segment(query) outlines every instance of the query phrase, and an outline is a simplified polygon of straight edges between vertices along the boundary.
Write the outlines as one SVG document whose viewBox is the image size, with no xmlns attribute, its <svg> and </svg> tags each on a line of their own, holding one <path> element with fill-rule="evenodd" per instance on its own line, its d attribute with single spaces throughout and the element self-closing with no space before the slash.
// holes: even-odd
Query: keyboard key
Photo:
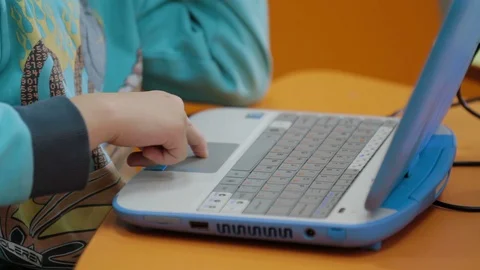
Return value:
<svg viewBox="0 0 480 270">
<path fill-rule="evenodd" d="M 262 187 L 258 186 L 245 186 L 243 185 L 238 188 L 237 192 L 246 193 L 257 193 L 260 189 Z"/>
<path fill-rule="evenodd" d="M 339 126 L 346 125 L 351 125 L 356 126 L 360 124 L 361 120 L 357 118 L 353 118 L 349 117 L 348 118 L 344 118 L 340 120 L 338 124 Z"/>
<path fill-rule="evenodd" d="M 282 164 L 279 168 L 281 170 L 294 170 L 296 171 L 300 169 L 301 168 L 301 164 L 293 164 L 286 163 Z"/>
<path fill-rule="evenodd" d="M 298 184 L 309 185 L 313 182 L 315 178 L 311 177 L 305 177 L 295 176 L 291 181 L 292 184 Z"/>
<path fill-rule="evenodd" d="M 351 133 L 355 131 L 357 127 L 358 126 L 350 125 L 338 125 L 338 126 L 334 128 L 332 132 L 349 132 Z"/>
<path fill-rule="evenodd" d="M 287 216 L 289 212 L 290 212 L 292 207 L 288 206 L 279 206 L 273 205 L 268 211 L 266 215 L 279 216 Z"/>
<path fill-rule="evenodd" d="M 343 140 L 345 140 L 349 138 L 352 134 L 353 132 L 348 131 L 339 129 L 334 130 L 329 134 L 328 139 L 336 140 L 335 139 L 339 138 Z"/>
<path fill-rule="evenodd" d="M 330 118 L 328 117 L 330 116 L 319 116 L 317 121 L 316 125 L 325 124 L 327 123 Z"/>
<path fill-rule="evenodd" d="M 270 184 L 268 183 L 264 185 L 262 189 L 264 191 L 271 191 L 278 192 L 282 191 L 285 187 L 287 185 Z"/>
<path fill-rule="evenodd" d="M 274 159 L 266 158 L 261 161 L 259 165 L 266 166 L 278 166 L 282 163 L 283 159 Z"/>
<path fill-rule="evenodd" d="M 232 169 L 240 171 L 251 171 L 265 156 L 269 151 L 275 144 L 277 140 L 269 139 L 257 139 L 235 164 Z"/>
<path fill-rule="evenodd" d="M 325 165 L 329 163 L 330 159 L 331 158 L 321 157 L 317 157 L 313 156 L 305 163 L 316 164 L 325 164 Z"/>
<path fill-rule="evenodd" d="M 224 192 L 212 192 L 206 199 L 198 209 L 198 211 L 205 212 L 219 212 L 223 206 L 227 203 L 232 195 L 232 193 Z"/>
<path fill-rule="evenodd" d="M 273 153 L 271 152 L 267 154 L 266 158 L 271 159 L 279 159 L 283 160 L 288 157 L 288 153 Z"/>
<path fill-rule="evenodd" d="M 328 175 L 336 175 L 340 176 L 344 171 L 343 169 L 329 168 L 325 168 L 321 173 L 321 174 Z"/>
<path fill-rule="evenodd" d="M 295 120 L 299 117 L 295 114 L 285 113 L 283 113 L 276 117 L 276 120 L 285 121 L 295 122 Z"/>
<path fill-rule="evenodd" d="M 260 172 L 253 172 L 247 177 L 253 179 L 257 179 L 266 180 L 270 178 L 271 174 L 272 173 Z"/>
<path fill-rule="evenodd" d="M 314 126 L 313 126 L 311 130 L 317 133 L 330 133 L 334 128 L 334 126 L 329 124 L 323 123 L 318 123 Z"/>
<path fill-rule="evenodd" d="M 320 150 L 329 151 L 336 151 L 342 147 L 338 144 L 330 144 L 326 142 L 323 142 L 318 149 Z"/>
<path fill-rule="evenodd" d="M 353 181 L 356 177 L 356 173 L 355 175 L 353 174 L 348 174 L 344 173 L 340 178 L 342 180 L 349 181 Z"/>
<path fill-rule="evenodd" d="M 330 138 L 326 138 L 322 144 L 321 146 L 328 146 L 333 147 L 336 149 L 332 151 L 337 151 L 342 147 L 343 143 L 344 142 L 339 142 L 334 139 Z M 319 150 L 323 150 L 320 148 L 319 146 Z"/>
<path fill-rule="evenodd" d="M 249 172 L 243 171 L 238 171 L 232 170 L 227 173 L 226 177 L 241 178 L 246 178 L 248 176 Z M 252 168 L 253 170 L 253 167 Z"/>
<path fill-rule="evenodd" d="M 300 116 L 294 124 L 293 127 L 305 127 L 310 128 L 317 122 L 318 118 L 315 116 Z"/>
<path fill-rule="evenodd" d="M 263 172 L 270 173 L 276 170 L 277 167 L 275 166 L 268 166 L 260 165 L 256 167 L 254 171 L 257 172 Z"/>
<path fill-rule="evenodd" d="M 285 188 L 285 191 L 298 191 L 303 192 L 308 189 L 309 185 L 307 184 L 296 184 L 290 183 L 292 184 L 288 184 Z"/>
<path fill-rule="evenodd" d="M 311 131 L 305 135 L 305 138 L 313 139 L 324 140 L 328 136 L 329 132 L 327 131 L 323 132 L 316 130 L 315 131 Z"/>
<path fill-rule="evenodd" d="M 351 155 L 343 155 L 339 154 L 335 156 L 332 160 L 332 161 L 337 162 L 346 162 L 350 163 L 353 162 L 356 157 L 357 156 Z"/>
<path fill-rule="evenodd" d="M 310 128 L 306 127 L 295 126 L 291 128 L 287 133 L 292 133 L 305 135 L 306 134 L 309 132 Z"/>
<path fill-rule="evenodd" d="M 265 133 L 269 133 L 279 135 L 281 136 L 287 129 L 283 127 L 278 127 L 274 126 L 272 127 L 268 127 L 265 131 Z"/>
<path fill-rule="evenodd" d="M 299 144 L 294 150 L 294 151 L 298 151 L 302 152 L 303 151 L 312 153 L 317 149 L 318 145 L 312 144 Z"/>
<path fill-rule="evenodd" d="M 347 169 L 346 171 L 345 169 L 344 175 L 359 175 L 357 174 L 361 171 L 357 169 Z"/>
<path fill-rule="evenodd" d="M 345 149 L 355 150 L 359 150 L 363 149 L 364 146 L 365 148 L 365 143 L 347 143 L 343 145 L 342 148 Z"/>
<path fill-rule="evenodd" d="M 301 170 L 295 175 L 297 176 L 301 176 L 301 177 L 305 176 L 306 177 L 316 177 L 320 172 L 321 171 L 309 170 Z"/>
<path fill-rule="evenodd" d="M 318 196 L 323 198 L 324 197 L 328 194 L 329 190 L 329 188 L 327 189 L 317 189 L 311 188 L 306 191 L 305 196 Z"/>
<path fill-rule="evenodd" d="M 250 201 L 255 197 L 255 193 L 247 192 L 238 192 L 237 190 L 236 194 L 235 192 L 231 198 L 234 199 L 246 200 Z"/>
<path fill-rule="evenodd" d="M 232 193 L 232 194 L 237 190 L 238 186 L 239 185 L 230 185 L 220 184 L 216 186 L 213 191 L 216 192 L 225 192 Z"/>
<path fill-rule="evenodd" d="M 278 170 L 272 175 L 275 177 L 288 177 L 292 178 L 294 175 L 295 177 L 296 171 L 290 170 Z"/>
<path fill-rule="evenodd" d="M 339 144 L 343 144 L 350 138 L 351 134 L 352 133 L 344 132 L 334 132 L 336 133 L 331 133 L 327 139 L 324 141 L 328 140 L 330 142 Z"/>
<path fill-rule="evenodd" d="M 369 136 L 361 136 L 355 135 L 351 137 L 348 140 L 349 143 L 366 143 L 372 138 Z"/>
<path fill-rule="evenodd" d="M 221 211 L 223 213 L 242 213 L 248 205 L 251 202 L 247 200 L 235 199 L 230 199 L 226 204 Z"/>
<path fill-rule="evenodd" d="M 353 135 L 366 136 L 373 136 L 375 134 L 376 130 L 377 129 L 365 128 L 358 128 L 353 134 Z"/>
<path fill-rule="evenodd" d="M 328 190 L 324 190 L 324 195 L 304 195 L 300 200 L 301 203 L 312 204 L 317 205 L 321 204 L 320 203 L 324 198 L 328 192 Z"/>
<path fill-rule="evenodd" d="M 338 185 L 342 185 L 349 186 L 352 182 L 353 184 L 353 180 L 348 180 L 340 178 L 336 183 Z"/>
<path fill-rule="evenodd" d="M 265 214 L 273 203 L 273 200 L 265 199 L 254 199 L 244 211 L 243 213 L 246 214 Z"/>
<path fill-rule="evenodd" d="M 355 156 L 356 157 L 360 151 L 361 150 L 349 149 L 345 149 L 343 148 L 338 151 L 338 154 L 343 155 Z"/>
<path fill-rule="evenodd" d="M 231 185 L 236 185 L 238 186 L 244 181 L 243 178 L 226 177 L 220 181 L 220 184 Z"/>
<path fill-rule="evenodd" d="M 288 177 L 272 177 L 266 182 L 270 184 L 275 184 L 284 185 L 288 184 L 292 178 Z"/>
<path fill-rule="evenodd" d="M 322 143 L 323 139 L 319 138 L 305 138 L 299 143 L 303 145 L 309 145 L 307 144 L 314 145 L 317 147 Z"/>
<path fill-rule="evenodd" d="M 293 207 L 297 203 L 298 199 L 283 198 L 279 198 L 275 201 L 274 206 L 284 206 Z"/>
<path fill-rule="evenodd" d="M 290 153 L 289 157 L 290 157 L 307 158 L 311 156 L 311 152 L 307 151 L 299 151 L 295 150 L 291 153 Z"/>
<path fill-rule="evenodd" d="M 289 153 L 293 151 L 294 147 L 292 146 L 283 146 L 277 145 L 273 147 L 270 151 L 274 153 Z"/>
<path fill-rule="evenodd" d="M 307 170 L 311 170 L 320 171 L 324 169 L 326 165 L 327 164 L 313 164 L 307 163 L 303 165 L 302 169 Z"/>
<path fill-rule="evenodd" d="M 302 203 L 298 203 L 293 209 L 290 213 L 290 216 L 295 217 L 309 217 L 315 210 L 317 206 L 317 204 L 310 204 Z"/>
<path fill-rule="evenodd" d="M 280 192 L 272 191 L 261 191 L 257 194 L 256 198 L 261 199 L 269 199 L 273 200 L 277 198 L 280 194 Z"/>
<path fill-rule="evenodd" d="M 327 120 L 327 124 L 337 125 L 341 119 L 339 118 L 341 117 L 331 116 L 330 115 L 328 122 Z"/>
<path fill-rule="evenodd" d="M 312 189 L 322 189 L 329 190 L 333 187 L 334 183 L 330 182 L 324 182 L 316 181 L 309 187 Z"/>
<path fill-rule="evenodd" d="M 331 191 L 339 191 L 343 192 L 347 190 L 349 186 L 347 185 L 341 185 L 337 183 L 338 184 L 334 184 L 336 185 L 332 187 Z"/>
<path fill-rule="evenodd" d="M 328 182 L 332 183 L 336 182 L 339 177 L 338 175 L 319 175 L 315 180 L 315 181 L 322 182 Z"/>
<path fill-rule="evenodd" d="M 383 125 L 384 121 L 385 120 L 373 118 L 367 118 L 369 119 L 365 119 L 362 123 L 362 124 L 369 125 L 379 125 L 377 126 Z"/>
<path fill-rule="evenodd" d="M 287 133 L 282 137 L 283 139 L 294 140 L 299 140 L 299 141 L 303 139 L 304 135 L 303 133 L 289 133 L 291 132 Z"/>
<path fill-rule="evenodd" d="M 311 156 L 313 157 L 326 158 L 330 158 L 334 156 L 337 152 L 335 151 L 330 151 L 318 150 Z M 356 154 L 355 155 L 356 157 Z"/>
<path fill-rule="evenodd" d="M 262 133 L 259 137 L 258 140 L 272 140 L 276 142 L 277 141 L 281 138 L 281 135 L 279 134 L 266 133 Z"/>
<path fill-rule="evenodd" d="M 280 198 L 291 199 L 300 199 L 302 197 L 303 193 L 304 192 L 296 191 L 288 191 L 286 190 L 281 193 Z"/>
<path fill-rule="evenodd" d="M 266 180 L 252 179 L 247 178 L 243 183 L 242 185 L 245 186 L 255 186 L 259 187 L 263 186 L 266 182 Z"/>
<path fill-rule="evenodd" d="M 326 168 L 332 168 L 341 169 L 345 169 L 352 163 L 346 162 L 339 162 L 331 161 L 331 162 L 327 164 Z"/>
<path fill-rule="evenodd" d="M 301 141 L 297 140 L 282 139 L 275 145 L 284 146 L 290 146 L 294 147 Z"/>
</svg>

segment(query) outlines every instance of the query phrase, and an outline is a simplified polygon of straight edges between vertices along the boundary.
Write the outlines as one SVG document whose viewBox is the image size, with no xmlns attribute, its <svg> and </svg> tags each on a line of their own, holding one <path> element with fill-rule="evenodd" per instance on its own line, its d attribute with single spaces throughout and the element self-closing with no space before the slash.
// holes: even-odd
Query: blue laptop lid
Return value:
<svg viewBox="0 0 480 270">
<path fill-rule="evenodd" d="M 448 12 L 419 79 L 412 94 L 381 166 L 378 172 L 364 206 L 370 210 L 378 209 L 408 170 L 409 166 L 441 124 L 461 84 L 473 58 L 480 39 L 480 0 L 457 0 L 452 2 Z"/>
</svg>

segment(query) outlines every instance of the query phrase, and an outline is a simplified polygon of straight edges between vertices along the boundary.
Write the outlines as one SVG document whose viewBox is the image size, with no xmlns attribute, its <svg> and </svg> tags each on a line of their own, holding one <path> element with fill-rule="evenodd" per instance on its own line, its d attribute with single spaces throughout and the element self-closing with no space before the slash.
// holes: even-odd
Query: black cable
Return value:
<svg viewBox="0 0 480 270">
<path fill-rule="evenodd" d="M 457 93 L 458 104 L 460 105 L 467 111 L 474 116 L 480 119 L 480 114 L 479 114 L 472 109 L 468 104 L 468 103 L 463 97 L 461 93 L 461 89 L 460 87 Z M 470 102 L 472 102 L 471 100 Z M 478 97 L 477 98 L 478 100 Z"/>
<path fill-rule="evenodd" d="M 456 211 L 475 213 L 480 212 L 480 206 L 472 206 L 460 205 L 449 203 L 443 202 L 437 199 L 434 203 L 435 206 Z M 480 100 L 480 98 L 478 97 L 468 100 L 468 101 L 464 99 L 461 92 L 461 87 L 457 92 L 457 96 L 458 102 L 452 105 L 452 107 L 460 105 L 468 112 L 474 116 L 480 119 L 480 115 L 467 104 L 473 102 Z M 453 167 L 480 167 L 480 161 L 456 161 L 453 163 Z"/>
</svg>

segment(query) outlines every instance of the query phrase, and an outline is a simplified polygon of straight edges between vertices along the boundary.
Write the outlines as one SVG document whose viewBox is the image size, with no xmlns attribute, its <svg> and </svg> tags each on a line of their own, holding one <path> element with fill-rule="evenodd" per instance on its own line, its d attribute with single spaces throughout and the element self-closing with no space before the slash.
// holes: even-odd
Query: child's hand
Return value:
<svg viewBox="0 0 480 270">
<path fill-rule="evenodd" d="M 105 93 L 91 94 L 74 97 L 72 101 L 79 109 L 85 120 L 90 138 L 90 145 L 92 149 L 104 142 L 119 146 L 139 147 L 143 151 L 130 154 L 128 160 L 129 166 L 148 166 L 157 164 L 168 165 L 177 163 L 185 159 L 187 155 L 187 147 L 190 146 L 195 154 L 200 157 L 207 157 L 207 147 L 204 138 L 190 122 L 184 110 L 184 104 L 179 97 L 160 91 L 151 91 L 147 92 L 117 93 Z"/>
</svg>

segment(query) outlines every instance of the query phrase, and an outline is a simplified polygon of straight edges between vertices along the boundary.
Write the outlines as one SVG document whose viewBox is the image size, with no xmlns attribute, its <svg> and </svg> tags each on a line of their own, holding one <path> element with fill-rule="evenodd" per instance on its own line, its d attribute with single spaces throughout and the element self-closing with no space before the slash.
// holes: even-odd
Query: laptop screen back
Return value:
<svg viewBox="0 0 480 270">
<path fill-rule="evenodd" d="M 422 72 L 412 94 L 381 166 L 375 179 L 364 206 L 369 210 L 378 209 L 391 192 L 407 172 L 411 163 L 429 140 L 442 122 L 462 82 L 474 55 L 480 38 L 480 1 L 474 0 L 459 0 L 451 2 L 441 28 Z"/>
</svg>

